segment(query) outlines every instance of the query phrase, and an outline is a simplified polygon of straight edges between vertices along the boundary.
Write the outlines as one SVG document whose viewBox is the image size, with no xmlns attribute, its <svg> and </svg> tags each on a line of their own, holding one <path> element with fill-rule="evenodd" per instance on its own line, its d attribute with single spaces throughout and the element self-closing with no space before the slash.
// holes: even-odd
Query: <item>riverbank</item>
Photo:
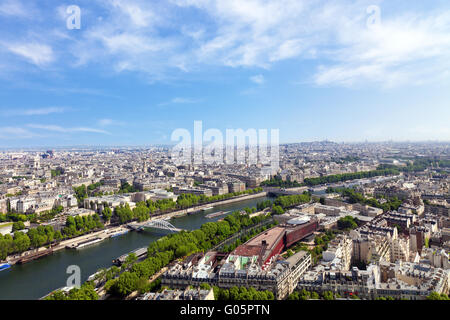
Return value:
<svg viewBox="0 0 450 320">
<path fill-rule="evenodd" d="M 215 207 L 220 205 L 224 205 L 233 203 L 257 198 L 266 197 L 268 192 L 259 192 L 261 193 L 254 194 L 237 196 L 237 197 L 225 200 L 221 200 L 216 202 L 212 202 L 192 207 L 171 212 L 166 214 L 158 215 L 155 219 L 167 219 L 181 217 L 189 214 L 195 212 L 211 207 Z"/>
<path fill-rule="evenodd" d="M 102 230 L 87 234 L 74 238 L 62 241 L 56 245 L 50 247 L 46 246 L 31 250 L 26 251 L 19 255 L 9 256 L 6 260 L 10 265 L 14 265 L 24 259 L 38 255 L 43 252 L 50 250 L 52 251 L 48 254 L 51 254 L 68 247 L 76 247 L 80 242 L 88 241 L 92 239 L 99 238 L 103 241 L 104 240 L 111 237 L 118 232 L 124 232 L 129 230 L 123 226 L 117 227 L 107 227 Z"/>
</svg>

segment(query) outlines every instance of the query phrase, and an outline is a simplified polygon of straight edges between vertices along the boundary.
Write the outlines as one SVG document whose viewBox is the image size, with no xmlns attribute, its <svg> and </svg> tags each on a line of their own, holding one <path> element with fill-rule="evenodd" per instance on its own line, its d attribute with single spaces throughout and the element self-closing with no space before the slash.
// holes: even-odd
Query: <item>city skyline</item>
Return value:
<svg viewBox="0 0 450 320">
<path fill-rule="evenodd" d="M 423 141 L 450 141 L 449 78 L 447 68 L 450 55 L 450 9 L 448 3 L 439 0 L 431 6 L 418 1 L 359 1 L 352 3 L 330 4 L 323 1 L 270 1 L 264 4 L 260 1 L 222 3 L 213 1 L 158 1 L 150 3 L 136 1 L 79 1 L 81 29 L 68 29 L 67 24 L 71 14 L 67 11 L 71 3 L 55 4 L 50 1 L 39 4 L 26 4 L 22 1 L 3 1 L 0 7 L 0 84 L 0 121 L 0 148 L 19 147 L 90 145 L 110 146 L 171 144 L 170 135 L 176 128 L 192 131 L 194 120 L 202 120 L 206 129 L 280 129 L 280 143 L 332 140 L 338 142 Z"/>
<path fill-rule="evenodd" d="M 103 150 L 126 149 L 134 150 L 135 149 L 142 150 L 154 148 L 158 149 L 161 148 L 169 148 L 175 146 L 178 142 L 174 142 L 171 144 L 158 144 L 114 145 L 89 144 L 83 145 L 63 145 L 59 146 L 51 145 L 26 146 L 20 147 L 0 147 L 0 151 L 12 151 L 41 152 L 51 150 L 72 151 L 77 150 Z M 450 141 L 435 141 L 431 140 L 425 141 L 375 141 L 337 142 L 329 140 L 323 140 L 319 141 L 306 141 L 285 143 L 281 142 L 278 146 L 288 146 L 302 144 L 307 144 L 327 143 L 341 145 L 352 145 L 356 146 L 363 145 L 389 145 L 387 144 L 398 145 L 408 144 L 417 145 L 447 145 Z M 250 147 L 246 143 L 245 148 Z M 238 146 L 234 145 L 235 149 Z"/>
</svg>

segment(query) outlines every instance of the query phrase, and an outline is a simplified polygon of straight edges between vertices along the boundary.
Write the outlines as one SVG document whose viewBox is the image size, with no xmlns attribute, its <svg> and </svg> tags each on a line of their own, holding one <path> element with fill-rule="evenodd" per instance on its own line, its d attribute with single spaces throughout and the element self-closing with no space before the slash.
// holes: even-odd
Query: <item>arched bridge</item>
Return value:
<svg viewBox="0 0 450 320">
<path fill-rule="evenodd" d="M 296 188 L 289 190 L 289 189 L 270 187 L 265 187 L 264 190 L 267 194 L 277 196 L 296 195 L 302 194 L 304 190 L 300 191 Z"/>
<path fill-rule="evenodd" d="M 165 220 L 156 219 L 154 220 L 148 221 L 141 223 L 129 225 L 132 228 L 136 230 L 142 230 L 145 228 L 153 228 L 172 231 L 173 232 L 178 232 L 183 230 L 178 228 L 174 226 L 169 222 Z"/>
</svg>

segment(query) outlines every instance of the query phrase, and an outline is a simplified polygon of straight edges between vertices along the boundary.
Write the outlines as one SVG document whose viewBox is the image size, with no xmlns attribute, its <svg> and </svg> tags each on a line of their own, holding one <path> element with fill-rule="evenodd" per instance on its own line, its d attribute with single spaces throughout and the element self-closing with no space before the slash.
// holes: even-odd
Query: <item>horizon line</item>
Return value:
<svg viewBox="0 0 450 320">
<path fill-rule="evenodd" d="M 169 147 L 177 145 L 177 143 L 163 143 L 141 144 L 135 144 L 137 145 L 129 144 L 111 145 L 101 144 L 97 145 L 93 144 L 87 145 L 71 145 L 47 146 L 43 145 L 39 146 L 31 146 L 9 147 L 4 147 L 0 146 L 0 150 L 11 150 L 34 149 L 62 149 L 85 148 L 91 149 L 94 148 L 108 148 L 112 149 L 117 148 L 138 148 L 161 147 Z M 326 143 L 339 144 L 408 144 L 406 143 L 419 144 L 427 143 L 436 144 L 450 144 L 450 140 L 391 140 L 369 141 L 368 140 L 362 141 L 335 141 L 326 139 L 324 140 L 301 141 L 293 142 L 285 142 L 279 143 L 279 146 L 298 144 Z M 246 142 L 245 147 L 249 146 Z M 194 147 L 193 143 L 191 146 Z"/>
</svg>

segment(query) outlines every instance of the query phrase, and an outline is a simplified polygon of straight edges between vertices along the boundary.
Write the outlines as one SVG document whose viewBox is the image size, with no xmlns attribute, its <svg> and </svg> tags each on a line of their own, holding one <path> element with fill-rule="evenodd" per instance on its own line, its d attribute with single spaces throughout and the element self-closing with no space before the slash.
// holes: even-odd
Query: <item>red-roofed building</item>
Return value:
<svg viewBox="0 0 450 320">
<path fill-rule="evenodd" d="M 277 226 L 265 231 L 236 248 L 232 253 L 232 255 L 249 257 L 254 256 L 258 256 L 258 264 L 262 266 L 268 262 L 273 257 L 282 252 L 285 248 L 289 247 L 296 242 L 312 234 L 318 227 L 318 223 L 315 219 L 310 222 L 305 224 L 293 226 Z"/>
</svg>

